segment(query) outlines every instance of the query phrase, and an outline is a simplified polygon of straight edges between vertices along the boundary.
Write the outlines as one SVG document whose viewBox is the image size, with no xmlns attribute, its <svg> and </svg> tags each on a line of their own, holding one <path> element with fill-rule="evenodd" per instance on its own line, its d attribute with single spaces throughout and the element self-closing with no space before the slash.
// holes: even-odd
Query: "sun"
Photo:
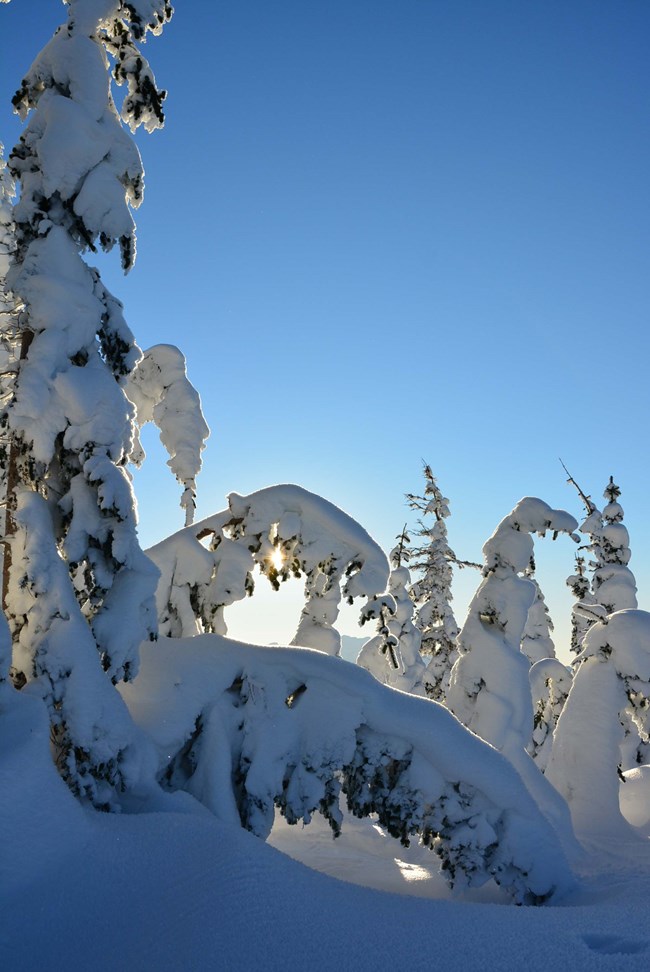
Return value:
<svg viewBox="0 0 650 972">
<path fill-rule="evenodd" d="M 270 561 L 275 570 L 279 573 L 283 569 L 284 563 L 284 557 L 282 549 L 278 545 L 274 551 L 270 558 Z"/>
</svg>

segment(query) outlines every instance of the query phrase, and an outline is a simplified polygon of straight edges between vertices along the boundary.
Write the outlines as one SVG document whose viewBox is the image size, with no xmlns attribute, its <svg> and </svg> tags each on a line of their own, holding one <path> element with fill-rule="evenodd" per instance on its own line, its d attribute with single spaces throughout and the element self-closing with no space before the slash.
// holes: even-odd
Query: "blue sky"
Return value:
<svg viewBox="0 0 650 972">
<path fill-rule="evenodd" d="M 141 344 L 176 343 L 184 351 L 213 433 L 199 482 L 201 516 L 221 507 L 229 490 L 245 493 L 273 482 L 296 481 L 344 507 L 387 547 L 407 519 L 402 494 L 421 488 L 420 459 L 429 461 L 451 503 L 450 538 L 459 556 L 476 559 L 487 536 L 522 495 L 537 495 L 580 516 L 580 502 L 565 482 L 558 455 L 596 500 L 612 473 L 621 485 L 642 606 L 650 607 L 647 428 L 650 194 L 649 6 L 636 0 L 529 0 L 439 0 L 313 0 L 178 3 L 172 23 L 145 47 L 159 83 L 169 89 L 166 130 L 138 138 L 147 172 L 145 202 L 137 215 L 139 259 L 128 279 L 121 278 L 115 255 L 97 261 Z M 15 0 L 1 8 L 0 138 L 9 148 L 19 132 L 9 101 L 25 70 L 65 14 L 57 0 Z M 150 435 L 151 457 L 136 481 L 144 544 L 181 526 L 178 492 Z M 539 543 L 539 575 L 554 614 L 560 643 L 567 638 L 570 597 L 562 585 L 572 566 L 573 545 Z M 476 579 L 462 574 L 456 595 L 460 614 Z"/>
</svg>

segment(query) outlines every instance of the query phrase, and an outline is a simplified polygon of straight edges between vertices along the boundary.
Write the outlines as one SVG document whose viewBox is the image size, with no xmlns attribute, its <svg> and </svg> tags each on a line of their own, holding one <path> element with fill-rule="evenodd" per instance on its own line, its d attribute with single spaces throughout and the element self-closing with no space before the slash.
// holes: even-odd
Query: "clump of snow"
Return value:
<svg viewBox="0 0 650 972">
<path fill-rule="evenodd" d="M 623 781 L 619 793 L 621 813 L 631 825 L 644 831 L 650 837 L 650 764 L 645 764 L 623 772 Z"/>
<path fill-rule="evenodd" d="M 127 396 L 136 408 L 136 424 L 138 429 L 148 422 L 154 422 L 160 431 L 160 439 L 169 455 L 168 465 L 183 489 L 180 506 L 185 510 L 185 526 L 192 525 L 196 503 L 196 489 L 195 480 L 201 468 L 201 455 L 210 431 L 204 419 L 198 393 L 187 378 L 185 358 L 178 348 L 171 345 L 157 345 L 147 350 L 127 379 L 124 386 Z M 144 461 L 145 454 L 136 430 L 130 459 L 138 466 Z"/>
</svg>

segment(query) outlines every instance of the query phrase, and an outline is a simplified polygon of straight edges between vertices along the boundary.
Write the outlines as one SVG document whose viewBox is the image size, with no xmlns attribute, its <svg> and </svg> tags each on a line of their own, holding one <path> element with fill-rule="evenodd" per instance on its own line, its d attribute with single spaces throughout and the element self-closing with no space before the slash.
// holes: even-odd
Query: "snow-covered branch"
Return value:
<svg viewBox="0 0 650 972">
<path fill-rule="evenodd" d="M 127 379 L 124 386 L 126 395 L 136 408 L 136 424 L 138 429 L 148 422 L 153 422 L 160 431 L 160 439 L 169 456 L 168 465 L 183 489 L 180 505 L 185 511 L 185 526 L 192 525 L 196 503 L 196 490 L 195 479 L 202 466 L 201 454 L 210 431 L 204 419 L 198 392 L 187 378 L 185 358 L 177 347 L 170 345 L 156 345 L 147 350 Z M 136 430 L 131 460 L 138 466 L 144 461 L 145 454 Z"/>
</svg>

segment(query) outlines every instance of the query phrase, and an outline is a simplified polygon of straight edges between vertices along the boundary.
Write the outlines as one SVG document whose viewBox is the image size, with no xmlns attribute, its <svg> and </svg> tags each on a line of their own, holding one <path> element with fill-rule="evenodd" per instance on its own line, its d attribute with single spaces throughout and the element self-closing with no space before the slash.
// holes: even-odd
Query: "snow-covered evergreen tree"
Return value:
<svg viewBox="0 0 650 972">
<path fill-rule="evenodd" d="M 571 613 L 571 626 L 570 651 L 577 654 L 582 650 L 582 643 L 589 628 L 598 618 L 600 611 L 595 597 L 591 592 L 590 580 L 586 572 L 585 558 L 578 553 L 575 560 L 576 564 L 574 573 L 567 578 L 566 583 L 571 590 L 576 600 Z"/>
<path fill-rule="evenodd" d="M 580 532 L 587 534 L 590 541 L 586 548 L 591 554 L 589 565 L 593 573 L 590 588 L 587 581 L 582 558 L 577 558 L 577 571 L 566 580 L 577 599 L 572 611 L 571 651 L 579 653 L 587 631 L 597 621 L 616 611 L 637 608 L 635 577 L 628 566 L 630 558 L 629 535 L 623 523 L 623 510 L 618 501 L 621 492 L 611 476 L 603 494 L 607 502 L 602 513 L 578 486 L 578 491 L 586 507 L 587 517 L 580 527 Z"/>
<path fill-rule="evenodd" d="M 586 634 L 581 655 L 576 660 L 577 667 L 568 698 L 558 722 L 546 776 L 569 803 L 577 836 L 600 840 L 632 835 L 620 812 L 619 793 L 623 771 L 647 755 L 650 705 L 650 615 L 646 612 L 632 609 L 617 612 L 592 626 Z"/>
<path fill-rule="evenodd" d="M 529 676 L 530 663 L 520 648 L 530 609 L 536 598 L 536 587 L 526 574 L 533 554 L 532 532 L 542 536 L 547 532 L 573 534 L 578 524 L 567 512 L 552 509 L 540 499 L 528 497 L 521 500 L 509 515 L 504 518 L 483 548 L 484 559 L 483 580 L 470 605 L 467 618 L 458 638 L 459 656 L 452 671 L 447 705 L 462 722 L 497 748 L 519 759 L 520 753 L 528 746 L 533 727 L 533 712 Z"/>
<path fill-rule="evenodd" d="M 124 385 L 127 396 L 136 408 L 136 424 L 138 429 L 148 422 L 154 422 L 160 431 L 160 439 L 170 457 L 167 463 L 183 489 L 180 505 L 185 511 L 185 527 L 193 522 L 196 503 L 196 477 L 201 468 L 201 453 L 210 432 L 202 413 L 199 395 L 187 377 L 185 358 L 179 349 L 171 345 L 157 345 L 146 350 Z M 138 466 L 144 461 L 145 455 L 137 430 L 130 458 Z"/>
<path fill-rule="evenodd" d="M 421 633 L 413 622 L 414 603 L 409 593 L 410 575 L 406 565 L 409 555 L 408 545 L 410 541 L 405 528 L 400 536 L 398 545 L 394 547 L 389 556 L 391 567 L 387 590 L 388 598 L 379 600 L 378 611 L 377 634 L 362 646 L 356 663 L 368 670 L 380 681 L 393 687 L 416 694 L 424 694 L 423 680 L 426 669 L 420 653 Z"/>
<path fill-rule="evenodd" d="M 450 514 L 449 503 L 440 490 L 429 465 L 424 463 L 425 490 L 423 495 L 407 494 L 408 506 L 421 513 L 423 517 L 434 517 L 434 522 L 429 527 L 428 522 L 420 521 L 419 535 L 425 541 L 412 552 L 416 561 L 410 569 L 420 571 L 421 575 L 411 586 L 411 596 L 416 606 L 415 623 L 422 636 L 420 652 L 425 656 L 430 655 L 425 680 L 427 694 L 436 701 L 445 702 L 450 673 L 457 656 L 456 644 L 459 630 L 451 606 L 452 597 L 451 588 L 453 576 L 452 564 L 456 562 L 456 556 L 448 545 L 446 521 Z"/>
<path fill-rule="evenodd" d="M 124 129 L 112 98 L 107 55 L 113 57 L 115 81 L 128 87 L 120 115 L 133 131 L 142 123 L 148 131 L 163 124 L 161 93 L 138 46 L 148 32 L 158 33 L 173 11 L 167 0 L 67 0 L 68 19 L 27 72 L 14 99 L 15 110 L 29 123 L 9 159 L 12 174 L 20 184 L 20 199 L 14 209 L 16 248 L 7 283 L 20 305 L 20 358 L 1 420 L 9 440 L 8 475 L 16 485 L 9 494 L 11 564 L 5 597 L 15 643 L 19 643 L 17 679 L 35 680 L 48 702 L 57 734 L 58 758 L 73 789 L 104 805 L 112 805 L 127 784 L 124 755 L 128 742 L 117 740 L 101 720 L 114 704 L 111 683 L 135 676 L 139 643 L 156 632 L 154 594 L 157 572 L 139 548 L 134 499 L 126 468 L 133 442 L 133 410 L 120 383 L 141 357 L 117 300 L 103 286 L 98 271 L 87 265 L 81 254 L 118 245 L 125 271 L 135 260 L 135 229 L 130 209 L 142 202 L 143 170 L 137 147 Z M 81 693 L 93 665 L 107 673 L 102 696 L 96 695 L 96 736 L 86 734 Z M 59 566 L 65 571 L 77 608 L 56 603 L 65 588 Z M 75 639 L 76 650 L 63 663 L 58 645 Z M 56 572 L 56 590 L 49 591 L 47 578 Z M 80 624 L 88 625 L 85 638 L 80 636 Z M 74 685 L 74 703 L 65 704 Z"/>
<path fill-rule="evenodd" d="M 528 747 L 528 751 L 541 771 L 545 771 L 550 757 L 555 729 L 571 687 L 572 672 L 556 658 L 548 657 L 541 659 L 531 666 L 529 676 L 534 710 L 532 738 Z"/>
<path fill-rule="evenodd" d="M 592 543 L 592 551 L 595 561 L 593 580 L 593 593 L 598 603 L 602 605 L 608 614 L 637 607 L 636 586 L 634 575 L 628 566 L 631 556 L 628 531 L 623 524 L 623 509 L 618 501 L 621 491 L 611 476 L 603 494 L 607 502 L 602 512 L 602 524 L 597 532 L 591 535 Z"/>
<path fill-rule="evenodd" d="M 484 562 L 482 582 L 470 605 L 467 618 L 458 637 L 459 656 L 452 670 L 447 700 L 450 709 L 463 724 L 504 753 L 517 769 L 540 806 L 562 833 L 569 827 L 566 805 L 535 767 L 527 752 L 533 733 L 533 703 L 529 678 L 530 663 L 520 648 L 529 612 L 536 595 L 535 586 L 526 575 L 533 553 L 533 533 L 543 536 L 550 530 L 555 538 L 561 532 L 573 535 L 578 522 L 565 511 L 552 509 L 540 499 L 528 497 L 521 500 L 509 515 L 504 518 L 483 548 Z"/>
<path fill-rule="evenodd" d="M 534 584 L 535 592 L 535 597 L 528 613 L 521 644 L 521 650 L 532 665 L 544 658 L 555 658 L 555 647 L 550 632 L 554 629 L 545 600 L 538 582 L 534 575 L 534 560 L 524 574 Z"/>
</svg>

